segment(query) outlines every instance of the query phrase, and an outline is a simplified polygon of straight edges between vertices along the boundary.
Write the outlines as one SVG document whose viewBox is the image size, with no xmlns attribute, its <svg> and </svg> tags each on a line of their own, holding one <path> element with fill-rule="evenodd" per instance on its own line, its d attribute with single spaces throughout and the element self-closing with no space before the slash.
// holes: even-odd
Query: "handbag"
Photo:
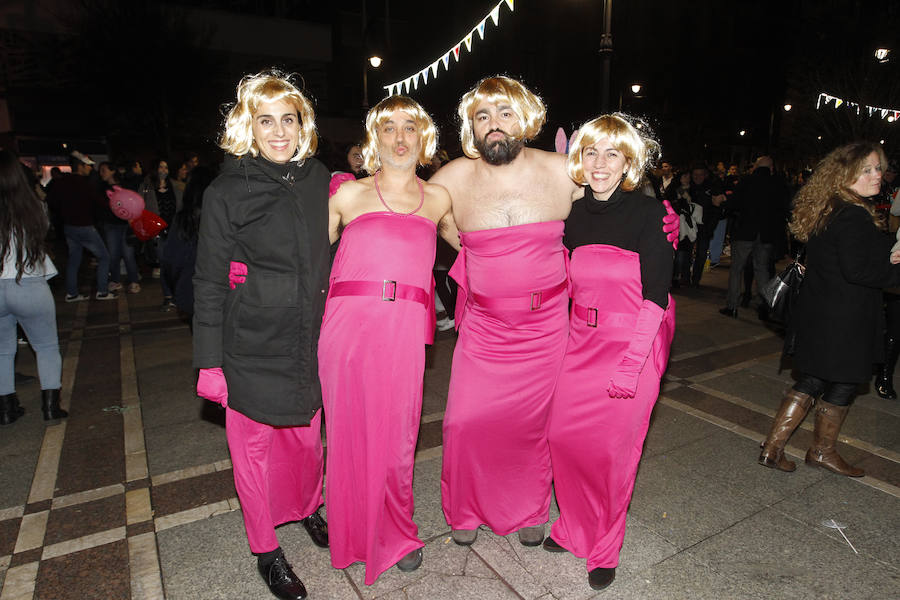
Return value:
<svg viewBox="0 0 900 600">
<path fill-rule="evenodd" d="M 805 274 L 805 267 L 801 261 L 801 255 L 798 255 L 787 267 L 763 286 L 761 293 L 770 309 L 770 314 L 782 322 L 787 322 Z"/>
</svg>

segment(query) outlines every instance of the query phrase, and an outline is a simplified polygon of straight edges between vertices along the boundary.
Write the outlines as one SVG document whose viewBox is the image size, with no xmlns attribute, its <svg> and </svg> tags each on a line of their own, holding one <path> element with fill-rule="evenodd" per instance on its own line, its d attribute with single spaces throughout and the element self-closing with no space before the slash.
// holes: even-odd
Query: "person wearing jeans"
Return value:
<svg viewBox="0 0 900 600">
<path fill-rule="evenodd" d="M 97 282 L 97 299 L 106 299 L 110 297 L 108 291 L 109 263 L 110 263 L 109 254 L 98 232 L 94 226 L 79 226 L 65 225 L 64 230 L 69 252 L 69 258 L 66 270 L 66 301 L 74 301 L 78 299 L 86 299 L 86 297 L 79 297 L 78 288 L 78 273 L 85 248 L 97 258 L 96 278 Z"/>
<path fill-rule="evenodd" d="M 124 259 L 127 273 L 128 292 L 135 293 L 140 290 L 138 269 L 133 246 L 127 244 L 127 234 L 130 226 L 124 221 L 119 224 L 107 223 L 104 227 L 106 246 L 109 252 L 109 262 L 111 267 L 110 278 L 111 287 L 118 289 L 122 286 L 119 282 L 120 276 L 119 264 L 121 259 Z"/>
</svg>

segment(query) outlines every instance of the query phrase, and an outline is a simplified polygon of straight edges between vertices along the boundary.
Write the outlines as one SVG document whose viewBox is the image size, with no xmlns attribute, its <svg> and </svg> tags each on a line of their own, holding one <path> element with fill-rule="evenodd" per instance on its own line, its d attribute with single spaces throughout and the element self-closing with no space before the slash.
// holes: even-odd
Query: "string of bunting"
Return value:
<svg viewBox="0 0 900 600">
<path fill-rule="evenodd" d="M 826 106 L 833 102 L 835 110 L 845 104 L 849 110 L 855 110 L 856 114 L 860 115 L 863 109 L 866 111 L 868 116 L 878 115 L 882 119 L 890 117 L 892 122 L 900 119 L 900 110 L 864 105 L 850 101 L 823 92 L 819 94 L 816 105 L 817 110 L 824 106 Z"/>
<path fill-rule="evenodd" d="M 444 67 L 444 71 L 449 71 L 451 54 L 455 62 L 459 62 L 462 46 L 471 54 L 474 35 L 477 33 L 480 39 L 483 40 L 488 19 L 492 20 L 495 26 L 499 26 L 500 9 L 503 4 L 507 5 L 510 11 L 514 12 L 514 0 L 502 0 L 495 5 L 493 9 L 472 28 L 468 34 L 440 57 L 416 73 L 399 81 L 383 86 L 388 95 L 403 93 L 408 94 L 411 89 L 418 89 L 420 79 L 424 86 L 428 84 L 430 75 L 432 80 L 437 78 L 441 62 Z"/>
</svg>

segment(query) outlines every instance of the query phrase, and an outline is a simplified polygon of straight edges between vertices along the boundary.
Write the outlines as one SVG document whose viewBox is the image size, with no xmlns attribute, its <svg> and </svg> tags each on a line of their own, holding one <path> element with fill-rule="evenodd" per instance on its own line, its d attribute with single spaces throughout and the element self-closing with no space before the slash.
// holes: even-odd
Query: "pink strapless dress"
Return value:
<svg viewBox="0 0 900 600">
<path fill-rule="evenodd" d="M 577 556 L 587 559 L 587 569 L 616 567 L 625 532 L 626 516 L 651 412 L 658 396 L 661 377 L 666 367 L 675 326 L 675 305 L 671 295 L 661 324 L 639 378 L 635 398 L 610 398 L 607 390 L 610 377 L 628 346 L 643 299 L 639 255 L 634 252 L 607 245 L 587 245 L 574 249 L 570 265 L 573 304 L 596 309 L 596 328 L 572 313 L 567 350 L 552 405 L 549 436 L 554 476 L 554 486 L 561 516 L 552 526 L 551 537 Z"/>
<path fill-rule="evenodd" d="M 424 545 L 417 536 L 412 489 L 415 450 L 421 414 L 425 347 L 434 338 L 433 273 L 437 232 L 433 221 L 420 216 L 377 211 L 357 217 L 345 227 L 331 273 L 331 285 L 319 342 L 319 371 L 322 387 L 327 437 L 326 470 L 326 501 L 332 565 L 342 569 L 359 560 L 366 563 L 365 583 L 369 585 L 406 554 Z M 337 295 L 342 284 L 359 287 L 360 282 L 378 287 L 377 295 Z M 418 300 L 403 297 L 404 290 L 422 290 Z"/>
<path fill-rule="evenodd" d="M 459 335 L 453 357 L 448 401 L 443 426 L 442 504 L 445 517 L 453 529 L 475 529 L 484 523 L 501 536 L 524 527 L 543 524 L 548 520 L 552 478 L 547 433 L 550 403 L 565 350 L 567 335 L 566 250 L 562 243 L 563 222 L 554 221 L 460 234 L 463 248 L 450 273 L 460 286 L 456 312 Z"/>
</svg>

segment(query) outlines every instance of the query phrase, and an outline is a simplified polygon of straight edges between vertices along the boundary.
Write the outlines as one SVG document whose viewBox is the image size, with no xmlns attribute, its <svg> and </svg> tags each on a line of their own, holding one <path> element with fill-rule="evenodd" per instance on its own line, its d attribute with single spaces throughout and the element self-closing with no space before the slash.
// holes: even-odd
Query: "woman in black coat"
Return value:
<svg viewBox="0 0 900 600">
<path fill-rule="evenodd" d="M 275 71 L 245 77 L 237 88 L 237 102 L 228 114 L 220 145 L 229 155 L 221 173 L 204 194 L 194 279 L 194 366 L 200 369 L 197 394 L 226 406 L 226 434 L 250 549 L 258 558 L 258 570 L 273 594 L 280 598 L 306 598 L 306 589 L 285 558 L 273 529 L 284 522 L 301 520 L 316 545 L 328 547 L 327 527 L 317 512 L 322 503 L 323 455 L 321 440 L 321 396 L 317 368 L 317 345 L 329 275 L 328 206 L 329 172 L 313 157 L 317 143 L 312 105 L 288 79 Z"/>
<path fill-rule="evenodd" d="M 759 459 L 761 465 L 793 472 L 795 464 L 783 457 L 784 446 L 816 400 L 814 440 L 805 457 L 806 464 L 819 466 L 840 474 L 855 477 L 864 476 L 863 470 L 848 465 L 837 453 L 835 446 L 841 427 L 860 384 L 869 380 L 873 362 L 880 362 L 883 351 L 883 317 L 881 288 L 900 284 L 900 265 L 891 265 L 890 251 L 893 240 L 876 227 L 876 217 L 862 199 L 878 194 L 885 155 L 878 144 L 860 142 L 837 148 L 822 161 L 809 181 L 797 194 L 790 229 L 797 239 L 806 243 L 806 275 L 801 288 L 791 327 L 796 334 L 795 367 L 802 375 L 783 400 Z"/>
</svg>

